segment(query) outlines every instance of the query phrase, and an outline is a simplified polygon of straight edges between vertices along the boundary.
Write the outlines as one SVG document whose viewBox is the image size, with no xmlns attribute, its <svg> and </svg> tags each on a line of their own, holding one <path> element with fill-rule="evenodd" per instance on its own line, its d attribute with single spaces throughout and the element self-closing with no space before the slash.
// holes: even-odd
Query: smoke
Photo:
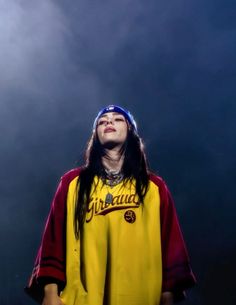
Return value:
<svg viewBox="0 0 236 305">
<path fill-rule="evenodd" d="M 68 61 L 68 57 L 65 46 L 65 38 L 68 34 L 66 28 L 66 21 L 63 15 L 58 8 L 52 1 L 41 1 L 3 1 L 1 8 L 1 19 L 0 24 L 2 29 L 0 39 L 1 46 L 0 68 L 5 72 L 1 74 L 1 89 L 10 90 L 25 90 L 34 94 L 40 94 L 45 87 L 50 88 L 49 83 L 55 78 L 63 77 L 62 68 Z"/>
</svg>

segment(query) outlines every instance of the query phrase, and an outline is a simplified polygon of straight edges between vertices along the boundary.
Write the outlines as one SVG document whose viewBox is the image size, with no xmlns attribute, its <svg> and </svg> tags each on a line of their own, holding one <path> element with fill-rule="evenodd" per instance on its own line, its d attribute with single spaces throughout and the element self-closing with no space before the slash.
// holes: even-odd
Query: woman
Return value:
<svg viewBox="0 0 236 305">
<path fill-rule="evenodd" d="M 67 173 L 62 177 L 53 201 L 32 275 L 26 291 L 30 295 L 36 300 L 44 305 L 168 305 L 184 298 L 184 290 L 194 285 L 195 279 L 189 264 L 189 260 L 171 196 L 165 183 L 161 178 L 151 173 L 148 169 L 142 142 L 137 132 L 137 127 L 133 116 L 127 111 L 121 107 L 112 105 L 104 108 L 98 114 L 94 122 L 92 135 L 86 150 L 86 162 L 83 167 L 74 169 Z"/>
</svg>

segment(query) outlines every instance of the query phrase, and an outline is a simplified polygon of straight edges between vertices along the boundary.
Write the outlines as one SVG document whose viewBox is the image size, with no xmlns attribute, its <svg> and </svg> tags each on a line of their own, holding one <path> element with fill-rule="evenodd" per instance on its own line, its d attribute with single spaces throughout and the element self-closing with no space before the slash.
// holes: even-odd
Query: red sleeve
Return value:
<svg viewBox="0 0 236 305">
<path fill-rule="evenodd" d="M 44 295 L 43 289 L 45 284 L 50 283 L 57 283 L 59 287 L 59 292 L 63 289 L 66 283 L 66 259 L 65 255 L 66 249 L 66 205 L 67 193 L 70 181 L 79 174 L 79 169 L 76 169 L 69 172 L 61 178 L 52 202 L 50 211 L 48 216 L 39 250 L 36 259 L 31 277 L 25 291 L 28 294 L 38 302 L 41 303 Z"/>
<path fill-rule="evenodd" d="M 196 282 L 195 278 L 190 266 L 189 258 L 188 254 L 181 230 L 175 208 L 173 200 L 169 191 L 166 185 L 162 179 L 156 176 L 152 175 L 151 180 L 158 185 L 159 189 L 161 205 L 160 206 L 161 228 L 162 259 L 163 271 L 163 282 L 162 291 L 170 291 L 174 293 L 174 297 L 175 301 L 179 301 L 185 297 L 184 291 L 189 288 L 193 286 Z"/>
</svg>

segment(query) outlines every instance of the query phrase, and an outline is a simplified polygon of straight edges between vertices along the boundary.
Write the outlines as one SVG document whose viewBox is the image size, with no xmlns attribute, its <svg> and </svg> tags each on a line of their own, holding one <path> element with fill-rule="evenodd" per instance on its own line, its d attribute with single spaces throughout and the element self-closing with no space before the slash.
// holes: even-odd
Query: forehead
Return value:
<svg viewBox="0 0 236 305">
<path fill-rule="evenodd" d="M 111 117 L 120 116 L 124 117 L 121 113 L 115 112 L 108 112 L 104 114 L 99 117 L 99 119 L 103 118 L 107 118 Z"/>
</svg>

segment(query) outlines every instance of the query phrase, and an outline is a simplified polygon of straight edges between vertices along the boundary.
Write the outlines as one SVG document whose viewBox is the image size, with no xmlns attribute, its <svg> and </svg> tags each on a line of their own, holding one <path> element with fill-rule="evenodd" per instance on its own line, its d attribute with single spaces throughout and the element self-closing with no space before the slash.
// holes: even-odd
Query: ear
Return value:
<svg viewBox="0 0 236 305">
<path fill-rule="evenodd" d="M 131 131 L 132 127 L 128 121 L 126 120 L 127 125 L 128 129 L 128 131 Z"/>
</svg>

